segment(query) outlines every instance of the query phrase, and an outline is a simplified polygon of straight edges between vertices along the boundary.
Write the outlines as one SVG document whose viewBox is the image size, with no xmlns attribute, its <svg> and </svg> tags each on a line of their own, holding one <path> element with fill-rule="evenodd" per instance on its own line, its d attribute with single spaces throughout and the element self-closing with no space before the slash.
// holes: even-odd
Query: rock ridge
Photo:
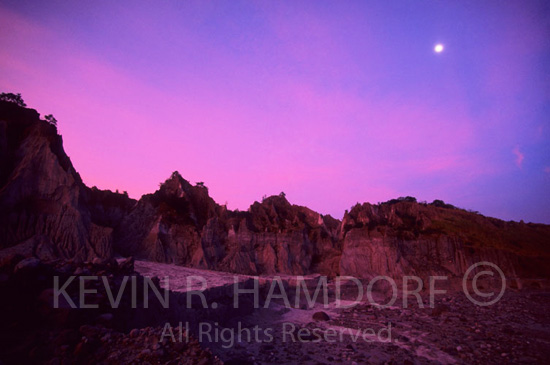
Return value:
<svg viewBox="0 0 550 365">
<path fill-rule="evenodd" d="M 104 259 L 119 255 L 198 268 L 256 275 L 277 273 L 299 275 L 318 273 L 331 276 L 348 275 L 367 278 L 379 275 L 398 277 L 404 275 L 440 275 L 461 276 L 474 262 L 489 261 L 499 265 L 509 278 L 550 278 L 550 268 L 545 263 L 550 257 L 550 225 L 508 222 L 459 209 L 439 201 L 428 204 L 409 197 L 378 204 L 356 204 L 339 220 L 304 207 L 291 204 L 283 193 L 254 202 L 247 211 L 232 211 L 214 201 L 209 195 L 208 188 L 201 183 L 193 185 L 176 171 L 154 193 L 145 195 L 136 201 L 123 194 L 86 186 L 64 151 L 61 137 L 54 126 L 41 119 L 35 110 L 23 108 L 0 100 L 0 240 L 1 258 L 11 255 L 36 256 L 42 259 L 64 258 L 83 262 L 97 257 Z"/>
</svg>

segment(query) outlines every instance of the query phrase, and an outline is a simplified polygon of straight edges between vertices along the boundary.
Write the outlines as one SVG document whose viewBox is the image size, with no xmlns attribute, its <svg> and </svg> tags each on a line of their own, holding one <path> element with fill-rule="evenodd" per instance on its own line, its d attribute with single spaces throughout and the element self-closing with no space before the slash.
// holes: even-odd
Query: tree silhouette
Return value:
<svg viewBox="0 0 550 365">
<path fill-rule="evenodd" d="M 12 93 L 1 93 L 0 96 L 0 100 L 1 100 L 13 103 L 21 107 L 26 107 L 26 105 L 22 98 L 20 93 L 16 94 Z"/>
<path fill-rule="evenodd" d="M 57 126 L 57 121 L 55 117 L 51 114 L 45 116 L 45 120 L 50 124 L 54 126 Z"/>
</svg>

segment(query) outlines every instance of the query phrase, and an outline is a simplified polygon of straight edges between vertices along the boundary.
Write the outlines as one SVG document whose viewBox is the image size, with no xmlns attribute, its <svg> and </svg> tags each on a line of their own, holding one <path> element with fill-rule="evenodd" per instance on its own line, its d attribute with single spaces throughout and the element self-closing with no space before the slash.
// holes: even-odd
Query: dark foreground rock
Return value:
<svg viewBox="0 0 550 365">
<path fill-rule="evenodd" d="M 227 273 L 207 272 L 208 279 L 216 279 L 217 285 L 204 291 L 209 308 L 185 306 L 185 296 L 180 292 L 170 293 L 170 307 L 164 308 L 149 289 L 149 308 L 144 308 L 143 293 L 144 277 L 135 273 L 132 260 L 117 261 L 109 260 L 80 263 L 60 260 L 48 263 L 19 257 L 0 267 L 0 291 L 3 295 L 0 304 L 0 361 L 10 364 L 31 363 L 105 363 L 109 364 L 132 363 L 170 364 L 189 363 L 291 363 L 321 364 L 344 363 L 405 363 L 409 364 L 462 363 L 492 364 L 511 363 L 545 363 L 550 354 L 550 317 L 547 304 L 550 294 L 543 289 L 507 290 L 501 300 L 491 306 L 478 306 L 469 301 L 462 292 L 452 292 L 438 295 L 433 306 L 429 305 L 429 296 L 424 292 L 422 307 L 414 298 L 403 308 L 401 297 L 391 307 L 385 308 L 377 304 L 389 301 L 387 294 L 380 290 L 375 293 L 376 304 L 365 300 L 350 308 L 339 308 L 333 300 L 326 307 L 319 300 L 311 306 L 286 306 L 283 299 L 274 299 L 266 308 L 263 298 L 268 291 L 266 285 L 260 286 L 260 307 L 250 311 L 245 298 L 240 298 L 240 308 L 232 307 L 231 287 L 223 283 L 233 280 Z M 79 302 L 79 277 L 106 277 L 112 292 L 117 296 L 125 277 L 135 278 L 138 287 L 136 308 L 132 308 L 131 292 L 123 291 L 118 307 L 112 306 L 100 279 L 87 281 L 86 290 L 98 290 L 86 296 L 85 304 L 97 304 L 97 308 L 72 308 L 70 301 Z M 68 298 L 60 297 L 58 308 L 54 308 L 52 281 L 58 275 L 62 284 L 73 275 L 76 281 L 67 287 Z M 347 303 L 356 297 L 352 288 L 344 288 L 343 299 Z M 212 330 L 201 334 L 200 323 L 225 334 L 216 338 Z M 189 273 L 177 277 L 185 283 L 185 275 L 197 275 L 199 270 L 187 269 Z M 185 326 L 179 327 L 178 321 L 191 322 L 188 333 Z M 166 272 L 169 265 L 156 264 L 161 272 Z M 153 276 L 151 282 L 157 286 L 161 283 Z M 170 336 L 165 332 L 167 322 L 171 329 Z M 148 263 L 147 269 L 153 270 L 155 264 Z M 291 289 L 291 280 L 284 287 Z M 240 283 L 245 289 L 247 280 Z M 172 265 L 180 272 L 182 267 Z"/>
<path fill-rule="evenodd" d="M 347 364 L 520 364 L 546 364 L 550 355 L 550 316 L 547 309 L 547 302 L 550 298 L 550 293 L 539 291 L 508 292 L 499 303 L 488 307 L 477 307 L 460 294 L 454 293 L 437 300 L 436 305 L 448 306 L 449 310 L 432 317 L 432 308 L 382 308 L 363 303 L 351 308 L 339 310 L 329 309 L 332 318 L 327 322 L 312 320 L 311 313 L 317 309 L 306 311 L 298 309 L 284 310 L 276 307 L 258 312 L 254 317 L 240 317 L 244 327 L 253 328 L 258 325 L 264 331 L 271 329 L 268 338 L 263 341 L 244 341 L 225 349 L 221 344 L 209 344 L 214 352 L 224 360 L 241 361 L 263 364 L 281 363 L 330 364 L 338 363 Z"/>
<path fill-rule="evenodd" d="M 318 321 L 326 321 L 330 320 L 330 317 L 324 312 L 320 311 L 313 314 L 312 319 Z"/>
<path fill-rule="evenodd" d="M 113 260 L 91 263 L 78 263 L 59 260 L 54 262 L 45 263 L 35 259 L 22 260 L 0 267 L 0 290 L 2 296 L 0 310 L 0 362 L 8 364 L 73 364 L 127 364 L 132 363 L 169 364 L 216 364 L 221 362 L 208 351 L 203 349 L 196 339 L 182 329 L 182 341 L 174 341 L 162 336 L 165 322 L 172 319 L 170 310 L 162 307 L 158 301 L 150 299 L 148 309 L 144 307 L 143 292 L 144 278 L 134 272 L 132 262 L 128 260 L 119 265 Z M 90 277 L 106 278 L 115 297 L 119 292 L 125 277 L 136 278 L 136 308 L 132 308 L 132 292 L 123 289 L 119 305 L 115 309 L 109 301 L 108 294 L 101 281 L 87 281 L 86 289 L 93 292 L 86 294 L 85 305 L 97 305 L 97 308 L 82 308 L 79 299 L 79 278 Z M 67 287 L 68 299 L 60 294 L 58 305 L 54 305 L 54 278 L 58 276 L 61 288 L 73 275 L 75 284 Z M 154 298 L 154 293 L 149 291 L 150 298 Z M 158 280 L 152 279 L 154 283 L 159 286 Z M 73 309 L 71 301 L 78 307 Z"/>
</svg>

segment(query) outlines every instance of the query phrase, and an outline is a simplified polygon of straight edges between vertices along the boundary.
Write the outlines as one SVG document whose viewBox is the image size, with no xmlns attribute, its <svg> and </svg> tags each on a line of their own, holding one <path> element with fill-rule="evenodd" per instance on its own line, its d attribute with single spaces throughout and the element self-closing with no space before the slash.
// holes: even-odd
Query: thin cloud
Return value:
<svg viewBox="0 0 550 365">
<path fill-rule="evenodd" d="M 520 151 L 519 146 L 516 146 L 512 151 L 516 157 L 515 162 L 518 167 L 521 168 L 525 157 L 523 153 Z"/>
</svg>

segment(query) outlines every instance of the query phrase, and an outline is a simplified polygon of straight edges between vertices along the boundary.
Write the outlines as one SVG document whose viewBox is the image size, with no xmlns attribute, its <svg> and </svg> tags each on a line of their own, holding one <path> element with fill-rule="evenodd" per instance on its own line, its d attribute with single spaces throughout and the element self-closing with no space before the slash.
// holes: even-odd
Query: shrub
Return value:
<svg viewBox="0 0 550 365">
<path fill-rule="evenodd" d="M 45 120 L 50 124 L 54 126 L 57 126 L 57 121 L 55 117 L 51 114 L 45 116 Z"/>
<path fill-rule="evenodd" d="M 16 94 L 12 93 L 1 93 L 0 96 L 0 100 L 1 100 L 13 103 L 21 107 L 26 107 L 26 105 L 22 98 L 20 93 Z"/>
<path fill-rule="evenodd" d="M 456 207 L 450 204 L 448 204 L 441 200 L 436 199 L 430 204 L 436 207 L 442 208 L 455 209 Z"/>
<path fill-rule="evenodd" d="M 400 197 L 396 199 L 392 199 L 386 202 L 386 204 L 392 205 L 401 202 L 407 202 L 416 203 L 417 201 L 418 200 L 414 197 L 408 196 L 404 197 Z"/>
</svg>

